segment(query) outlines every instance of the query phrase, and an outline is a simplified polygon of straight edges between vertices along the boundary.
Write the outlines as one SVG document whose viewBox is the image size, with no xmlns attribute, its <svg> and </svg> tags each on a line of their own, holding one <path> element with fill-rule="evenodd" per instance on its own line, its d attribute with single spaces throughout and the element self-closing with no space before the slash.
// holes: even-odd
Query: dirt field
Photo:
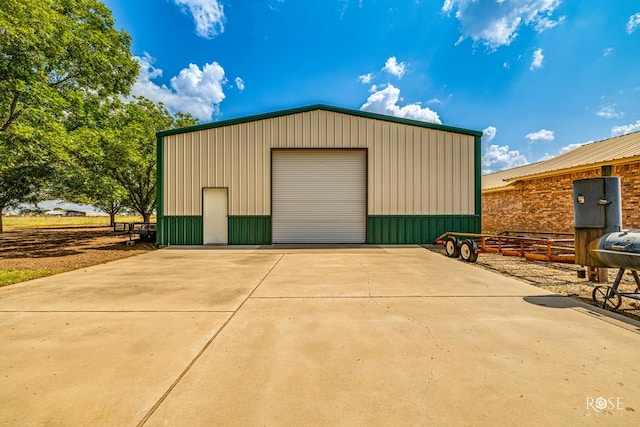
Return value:
<svg viewBox="0 0 640 427">
<path fill-rule="evenodd" d="M 156 249 L 154 245 L 137 240 L 135 245 L 127 246 L 128 236 L 115 234 L 110 227 L 99 225 L 67 225 L 35 228 L 8 228 L 0 237 L 0 286 L 6 285 L 136 255 Z M 505 275 L 512 276 L 531 284 L 590 303 L 592 290 L 597 284 L 577 277 L 578 266 L 572 265 L 526 261 L 520 258 L 491 254 L 480 254 L 476 266 Z M 623 299 L 623 303 L 618 312 L 633 318 L 640 319 L 640 303 L 629 299 Z M 630 274 L 626 274 L 619 289 L 629 292 L 635 291 L 636 286 Z M 613 282 L 617 270 L 611 268 L 608 281 Z M 442 246 L 429 246 L 430 250 L 443 253 Z"/>
<path fill-rule="evenodd" d="M 118 259 L 137 255 L 155 249 L 154 244 L 137 241 L 135 245 L 130 246 L 126 244 L 128 236 L 115 234 L 111 228 L 106 226 L 81 226 L 64 226 L 33 228 L 7 228 L 4 233 L 0 234 L 0 286 L 102 263 Z"/>
</svg>

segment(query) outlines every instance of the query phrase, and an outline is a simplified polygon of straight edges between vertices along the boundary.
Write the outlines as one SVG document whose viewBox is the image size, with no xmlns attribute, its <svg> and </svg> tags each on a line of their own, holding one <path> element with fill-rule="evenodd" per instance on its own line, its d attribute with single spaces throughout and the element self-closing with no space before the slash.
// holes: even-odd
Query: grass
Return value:
<svg viewBox="0 0 640 427">
<path fill-rule="evenodd" d="M 29 228 L 52 227 L 83 226 L 109 226 L 109 217 L 62 217 L 29 216 L 25 217 L 3 217 L 3 226 L 7 228 Z M 142 222 L 142 216 L 116 216 L 116 222 Z M 156 219 L 152 217 L 152 222 Z"/>
<path fill-rule="evenodd" d="M 0 287 L 30 280 L 51 275 L 60 273 L 69 270 L 60 268 L 58 269 L 51 269 L 29 270 L 0 270 Z"/>
</svg>

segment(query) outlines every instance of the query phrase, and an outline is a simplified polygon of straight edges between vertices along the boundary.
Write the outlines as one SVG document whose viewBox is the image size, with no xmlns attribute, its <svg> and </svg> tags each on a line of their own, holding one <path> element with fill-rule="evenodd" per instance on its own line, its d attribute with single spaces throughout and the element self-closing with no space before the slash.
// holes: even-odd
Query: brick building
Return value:
<svg viewBox="0 0 640 427">
<path fill-rule="evenodd" d="M 506 230 L 545 231 L 560 231 L 573 232 L 573 180 L 608 175 L 620 177 L 622 198 L 623 228 L 640 228 L 640 132 L 633 133 L 587 144 L 548 160 L 482 176 L 482 231 L 487 232 L 500 232 Z"/>
</svg>

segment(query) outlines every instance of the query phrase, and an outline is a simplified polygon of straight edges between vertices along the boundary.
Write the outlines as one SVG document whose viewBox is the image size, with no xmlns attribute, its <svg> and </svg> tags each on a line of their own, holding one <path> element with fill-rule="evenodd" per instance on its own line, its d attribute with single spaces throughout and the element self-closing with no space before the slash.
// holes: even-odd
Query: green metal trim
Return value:
<svg viewBox="0 0 640 427">
<path fill-rule="evenodd" d="M 402 118 L 357 110 L 331 106 L 322 104 L 313 105 L 260 114 L 221 121 L 208 123 L 192 126 L 161 131 L 157 132 L 157 136 L 161 137 L 209 129 L 267 119 L 273 118 L 316 110 L 322 110 L 377 120 L 381 120 L 385 121 L 446 131 L 479 137 L 483 132 L 467 129 Z"/>
<path fill-rule="evenodd" d="M 203 245 L 203 220 L 202 216 L 164 216 L 162 223 L 159 223 L 158 233 L 163 235 L 163 239 L 162 244 L 167 245 Z"/>
<path fill-rule="evenodd" d="M 271 244 L 271 216 L 228 216 L 228 245 L 266 245 Z M 203 245 L 203 216 L 164 216 L 162 223 L 158 223 L 159 225 L 158 234 L 162 233 L 164 239 L 162 245 Z"/>
<path fill-rule="evenodd" d="M 367 220 L 367 244 L 432 244 L 434 240 L 442 234 L 448 231 L 480 233 L 480 215 L 475 215 L 368 215 Z"/>
<path fill-rule="evenodd" d="M 272 243 L 271 226 L 271 216 L 228 216 L 228 245 L 269 245 Z"/>
<path fill-rule="evenodd" d="M 164 231 L 164 213 L 163 209 L 164 205 L 163 193 L 164 187 L 164 157 L 163 136 L 157 136 L 156 147 L 157 161 L 156 170 L 157 180 L 156 184 L 157 192 L 156 214 L 158 227 L 156 239 L 156 243 L 161 244 L 167 244 Z"/>
<path fill-rule="evenodd" d="M 481 217 L 482 209 L 482 203 L 481 199 L 482 195 L 482 153 L 481 136 L 475 136 L 475 163 L 474 167 L 475 177 L 475 214 Z"/>
</svg>

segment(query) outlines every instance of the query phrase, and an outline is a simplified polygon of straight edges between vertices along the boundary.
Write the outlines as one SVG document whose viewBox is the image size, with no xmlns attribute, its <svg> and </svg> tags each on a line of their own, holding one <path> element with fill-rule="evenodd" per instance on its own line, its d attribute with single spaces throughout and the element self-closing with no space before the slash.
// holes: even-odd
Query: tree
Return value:
<svg viewBox="0 0 640 427">
<path fill-rule="evenodd" d="M 0 232 L 3 232 L 2 216 L 1 212 L 4 208 L 15 207 L 22 202 L 36 203 L 42 190 L 42 182 L 52 178 L 55 172 L 55 165 L 51 159 L 56 158 L 60 154 L 63 143 L 58 135 L 62 130 L 58 123 L 44 123 L 38 128 L 17 123 L 11 133 L 5 132 L 0 132 Z M 31 115 L 34 111 L 25 113 Z M 29 119 L 35 121 L 37 117 Z"/>
<path fill-rule="evenodd" d="M 124 104 L 114 114 L 109 127 L 111 131 L 109 136 L 102 138 L 102 151 L 105 155 L 111 177 L 127 191 L 127 205 L 139 213 L 143 218 L 143 222 L 149 222 L 150 217 L 156 206 L 156 132 L 173 128 L 190 126 L 196 124 L 197 120 L 187 114 L 178 113 L 173 117 L 162 104 L 156 104 L 144 98 L 136 97 L 130 103 Z"/>
<path fill-rule="evenodd" d="M 105 169 L 106 163 L 99 158 L 89 159 L 84 155 L 72 157 L 77 161 L 65 174 L 58 174 L 59 179 L 56 184 L 51 186 L 48 198 L 61 199 L 69 202 L 93 205 L 109 215 L 110 219 L 110 226 L 114 225 L 116 215 L 121 212 L 127 202 L 127 192 L 118 182 L 113 179 Z"/>
<path fill-rule="evenodd" d="M 109 214 L 110 218 L 110 226 L 114 225 L 115 217 L 126 205 L 127 191 L 112 177 L 107 155 L 103 150 L 108 148 L 108 144 L 101 144 L 102 140 L 109 137 L 114 131 L 108 127 L 113 125 L 112 119 L 113 111 L 121 106 L 121 102 L 116 100 L 99 104 L 91 115 L 91 120 L 77 130 L 70 132 L 66 147 L 66 154 L 56 171 L 56 180 L 48 187 L 47 198 L 64 200 L 70 202 L 92 205 Z"/>
<path fill-rule="evenodd" d="M 114 21 L 108 8 L 98 0 L 3 0 L 0 4 L 0 155 L 4 161 L 0 169 L 0 209 L 32 199 L 35 192 L 44 187 L 65 154 L 64 146 L 69 134 L 79 129 L 92 119 L 92 115 L 105 99 L 120 94 L 128 94 L 139 68 L 130 51 L 130 35 L 114 29 Z"/>
</svg>

